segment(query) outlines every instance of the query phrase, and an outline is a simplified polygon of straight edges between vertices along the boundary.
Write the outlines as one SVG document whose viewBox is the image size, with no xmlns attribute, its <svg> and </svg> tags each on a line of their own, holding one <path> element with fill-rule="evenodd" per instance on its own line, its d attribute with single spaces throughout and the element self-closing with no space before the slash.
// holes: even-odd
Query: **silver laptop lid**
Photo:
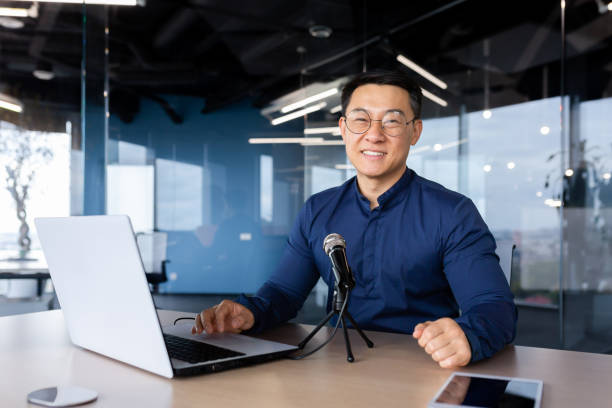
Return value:
<svg viewBox="0 0 612 408">
<path fill-rule="evenodd" d="M 152 298 L 150 292 L 129 218 L 125 216 L 84 216 L 64 218 L 36 218 L 35 222 L 42 247 L 72 342 L 76 345 L 169 378 L 173 378 L 173 372 Z"/>
</svg>

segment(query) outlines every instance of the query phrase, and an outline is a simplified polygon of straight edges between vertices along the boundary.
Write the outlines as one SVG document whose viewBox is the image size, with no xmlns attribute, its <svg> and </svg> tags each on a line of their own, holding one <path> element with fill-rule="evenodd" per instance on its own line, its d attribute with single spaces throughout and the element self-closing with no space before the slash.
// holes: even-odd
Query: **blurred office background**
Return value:
<svg viewBox="0 0 612 408">
<path fill-rule="evenodd" d="M 423 104 L 424 133 L 406 163 L 418 173 L 472 198 L 500 245 L 515 243 L 511 283 L 519 308 L 518 344 L 606 353 L 612 352 L 612 5 L 606 0 L 492 2 L 483 0 L 379 1 L 183 0 L 146 0 L 133 7 L 14 1 L 0 1 L 0 271 L 34 263 L 44 270 L 44 260 L 33 224 L 34 217 L 105 214 L 130 214 L 148 270 L 160 273 L 163 259 L 167 281 L 159 284 L 154 295 L 158 307 L 198 311 L 230 295 L 254 292 L 274 270 L 300 206 L 311 194 L 340 184 L 354 175 L 336 128 L 339 115 L 339 89 L 354 73 L 376 69 L 401 69 L 419 81 L 426 94 Z M 0 316 L 58 307 L 49 281 L 37 294 L 35 280 L 0 279 Z M 315 324 L 323 315 L 328 288 L 319 282 L 296 321 Z"/>
</svg>

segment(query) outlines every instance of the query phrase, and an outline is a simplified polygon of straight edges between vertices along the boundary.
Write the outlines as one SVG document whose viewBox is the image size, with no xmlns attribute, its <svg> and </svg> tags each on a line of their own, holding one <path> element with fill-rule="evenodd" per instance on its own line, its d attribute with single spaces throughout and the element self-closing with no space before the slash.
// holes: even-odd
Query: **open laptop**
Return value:
<svg viewBox="0 0 612 408">
<path fill-rule="evenodd" d="M 278 358 L 294 351 L 298 347 L 234 334 L 191 334 L 192 322 L 179 322 L 175 326 L 161 327 L 151 294 L 130 221 L 127 216 L 84 216 L 61 218 L 36 218 L 35 222 L 42 247 L 69 333 L 72 342 L 76 345 L 168 378 L 179 376 L 218 371 Z"/>
</svg>

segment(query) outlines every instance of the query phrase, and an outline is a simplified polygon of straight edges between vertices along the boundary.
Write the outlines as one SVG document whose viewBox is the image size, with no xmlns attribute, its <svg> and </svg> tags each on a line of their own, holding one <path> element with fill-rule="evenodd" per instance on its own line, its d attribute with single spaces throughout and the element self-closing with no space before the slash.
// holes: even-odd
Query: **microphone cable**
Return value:
<svg viewBox="0 0 612 408">
<path fill-rule="evenodd" d="M 338 319 L 332 333 L 327 340 L 318 346 L 313 350 L 307 353 L 295 356 L 287 356 L 288 359 L 293 360 L 300 360 L 305 358 L 313 354 L 318 351 L 329 343 L 334 337 L 336 333 L 340 323 L 342 319 L 343 314 L 348 301 L 348 297 L 347 295 L 344 301 L 340 312 L 338 316 Z"/>
</svg>

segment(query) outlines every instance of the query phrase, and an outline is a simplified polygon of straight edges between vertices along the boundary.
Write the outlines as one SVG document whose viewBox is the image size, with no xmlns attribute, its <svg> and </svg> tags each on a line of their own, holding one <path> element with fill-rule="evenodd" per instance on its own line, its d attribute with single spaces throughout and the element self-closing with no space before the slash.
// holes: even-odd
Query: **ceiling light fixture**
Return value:
<svg viewBox="0 0 612 408">
<path fill-rule="evenodd" d="M 21 101 L 6 94 L 2 93 L 0 93 L 0 108 L 10 110 L 17 113 L 21 113 L 23 110 L 23 105 Z"/>
<path fill-rule="evenodd" d="M 342 109 L 342 105 L 337 105 L 335 106 L 330 109 L 330 113 L 334 114 L 340 112 Z"/>
<path fill-rule="evenodd" d="M 325 140 L 322 138 L 249 138 L 248 141 L 249 144 L 306 144 L 311 143 L 322 142 Z"/>
<path fill-rule="evenodd" d="M 448 102 L 443 99 L 422 88 L 421 88 L 423 96 L 424 96 L 434 102 L 444 107 L 448 106 Z"/>
<path fill-rule="evenodd" d="M 543 135 L 548 135 L 550 132 L 550 128 L 547 126 L 542 126 L 540 129 L 540 133 Z"/>
<path fill-rule="evenodd" d="M 287 113 L 299 108 L 328 97 L 338 93 L 338 88 L 332 88 L 309 97 L 303 99 L 291 104 L 285 106 L 281 108 L 281 113 Z"/>
<path fill-rule="evenodd" d="M 335 127 L 331 127 L 309 128 L 305 128 L 304 130 L 304 134 L 306 135 L 319 134 L 325 134 L 340 135 L 340 130 L 338 126 L 333 126 Z"/>
<path fill-rule="evenodd" d="M 0 26 L 1 26 L 8 29 L 20 29 L 24 27 L 24 22 L 15 18 L 9 17 L 0 16 Z"/>
<path fill-rule="evenodd" d="M 327 102 L 321 102 L 321 103 L 305 108 L 277 118 L 271 120 L 271 124 L 274 126 L 305 115 L 322 109 L 327 106 Z"/>
<path fill-rule="evenodd" d="M 337 164 L 333 167 L 335 167 L 335 169 L 344 170 L 353 170 L 355 169 L 353 165 L 349 164 Z"/>
<path fill-rule="evenodd" d="M 28 9 L 22 8 L 21 8 L 0 7 L 0 16 L 15 17 L 28 17 Z"/>
<path fill-rule="evenodd" d="M 341 140 L 327 140 L 310 142 L 312 141 L 309 141 L 315 138 L 310 138 L 306 140 L 310 140 L 307 142 L 302 142 L 301 144 L 305 146 L 337 146 L 344 145 L 344 142 Z"/>
<path fill-rule="evenodd" d="M 410 155 L 414 155 L 421 152 L 431 149 L 431 146 L 429 145 L 424 145 L 426 146 L 422 146 L 415 148 L 410 149 Z"/>
<path fill-rule="evenodd" d="M 47 81 L 53 79 L 55 76 L 52 65 L 50 63 L 46 62 L 39 62 L 36 68 L 33 72 L 33 76 L 37 78 L 38 79 Z"/>
<path fill-rule="evenodd" d="M 314 25 L 308 28 L 308 30 L 311 36 L 315 38 L 325 39 L 330 37 L 332 35 L 333 31 L 330 27 L 323 25 Z"/>
<path fill-rule="evenodd" d="M 432 74 L 420 66 L 401 54 L 398 54 L 396 58 L 398 62 L 402 63 L 404 65 L 439 87 L 443 89 L 447 89 L 448 85 L 443 81 Z"/>
<path fill-rule="evenodd" d="M 54 3 L 82 4 L 84 3 L 88 5 L 105 5 L 128 6 L 137 6 L 135 5 L 144 6 L 145 4 L 145 0 L 35 0 L 41 3 L 43 2 Z M 26 1 L 30 2 L 33 0 L 13 0 L 22 2 Z"/>
<path fill-rule="evenodd" d="M 596 4 L 597 4 L 598 10 L 600 14 L 604 14 L 610 11 L 612 11 L 612 2 L 610 2 L 607 4 L 605 4 L 603 0 L 595 0 Z"/>
<path fill-rule="evenodd" d="M 491 110 L 487 109 L 482 112 L 483 119 L 490 119 L 492 117 L 492 113 Z"/>
</svg>

